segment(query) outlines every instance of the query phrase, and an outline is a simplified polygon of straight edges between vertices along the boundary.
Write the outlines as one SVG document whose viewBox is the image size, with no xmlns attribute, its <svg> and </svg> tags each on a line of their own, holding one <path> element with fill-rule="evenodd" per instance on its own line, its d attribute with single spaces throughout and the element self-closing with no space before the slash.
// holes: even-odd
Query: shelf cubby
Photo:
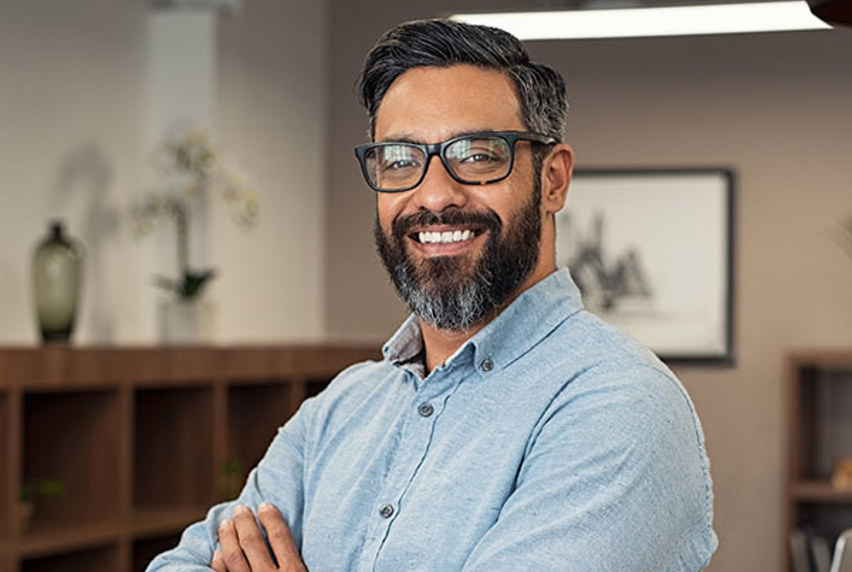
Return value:
<svg viewBox="0 0 852 572">
<path fill-rule="evenodd" d="M 852 520 L 852 504 L 818 501 L 820 502 L 804 502 L 799 504 L 798 511 L 800 525 L 804 526 L 814 534 L 829 540 L 832 545 L 840 533 L 851 526 Z"/>
<path fill-rule="evenodd" d="M 212 437 L 214 430 L 213 389 L 208 385 L 148 388 L 137 390 L 134 397 L 134 450 L 133 507 L 140 511 L 184 510 L 188 507 L 206 506 L 214 500 L 215 467 Z"/>
<path fill-rule="evenodd" d="M 88 548 L 47 556 L 24 559 L 20 568 L 21 572 L 118 572 L 121 568 L 117 546 L 113 545 Z"/>
<path fill-rule="evenodd" d="M 147 566 L 154 557 L 159 554 L 176 546 L 180 539 L 180 533 L 174 533 L 165 535 L 146 538 L 139 538 L 134 540 L 132 548 L 132 572 L 144 572 Z"/>
<path fill-rule="evenodd" d="M 25 393 L 23 399 L 23 478 L 19 486 L 37 482 L 56 481 L 63 489 L 57 496 L 36 499 L 34 511 L 27 530 L 22 531 L 24 538 L 78 529 L 82 526 L 110 522 L 115 523 L 120 515 L 120 485 L 118 476 L 120 472 L 120 436 L 118 431 L 120 415 L 119 395 L 116 390 L 107 389 L 92 391 L 50 391 Z"/>
<path fill-rule="evenodd" d="M 311 378 L 306 380 L 304 388 L 304 399 L 317 395 L 325 389 L 330 381 L 330 379 L 322 378 Z"/>
<path fill-rule="evenodd" d="M 809 367 L 802 369 L 798 397 L 800 405 L 801 429 L 798 456 L 798 479 L 820 479 L 829 480 L 837 462 L 846 457 L 852 458 L 852 415 L 848 415 L 852 408 L 852 370 L 845 371 L 831 368 L 825 369 Z"/>
<path fill-rule="evenodd" d="M 297 394 L 298 388 L 293 382 L 272 380 L 264 382 L 235 383 L 228 387 L 227 404 L 228 411 L 227 440 L 225 462 L 229 465 L 223 469 L 223 486 L 220 497 L 223 501 L 234 497 L 242 487 L 249 469 L 256 465 L 268 448 L 278 429 L 294 412 L 298 403 Z M 251 419 L 251 423 L 246 423 L 246 419 Z"/>
</svg>

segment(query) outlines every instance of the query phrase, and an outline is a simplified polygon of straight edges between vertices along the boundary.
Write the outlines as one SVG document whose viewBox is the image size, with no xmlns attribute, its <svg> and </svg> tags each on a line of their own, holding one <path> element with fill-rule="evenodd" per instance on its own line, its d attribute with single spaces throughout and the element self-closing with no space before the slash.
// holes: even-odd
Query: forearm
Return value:
<svg viewBox="0 0 852 572">
<path fill-rule="evenodd" d="M 146 572 L 209 572 L 213 553 L 217 545 L 216 528 L 216 523 L 222 520 L 228 512 L 229 503 L 225 503 L 214 507 L 209 511 L 205 519 L 190 526 L 184 531 L 177 546 L 170 550 L 159 555 L 148 565 Z"/>
</svg>

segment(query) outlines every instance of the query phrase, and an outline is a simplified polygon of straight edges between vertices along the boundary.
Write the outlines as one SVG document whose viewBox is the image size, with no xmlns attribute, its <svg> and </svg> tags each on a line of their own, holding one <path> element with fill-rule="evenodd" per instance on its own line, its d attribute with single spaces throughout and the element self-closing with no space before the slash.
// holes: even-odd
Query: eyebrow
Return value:
<svg viewBox="0 0 852 572">
<path fill-rule="evenodd" d="M 424 144 L 428 144 L 420 140 L 417 139 L 412 136 L 404 134 L 401 134 L 397 136 L 393 136 L 374 141 L 374 143 L 401 143 Z M 451 133 L 447 138 L 435 143 L 444 142 L 459 137 L 479 133 L 486 133 L 491 132 L 506 131 L 506 129 L 501 130 L 490 128 L 485 128 L 481 129 L 464 130 Z"/>
</svg>

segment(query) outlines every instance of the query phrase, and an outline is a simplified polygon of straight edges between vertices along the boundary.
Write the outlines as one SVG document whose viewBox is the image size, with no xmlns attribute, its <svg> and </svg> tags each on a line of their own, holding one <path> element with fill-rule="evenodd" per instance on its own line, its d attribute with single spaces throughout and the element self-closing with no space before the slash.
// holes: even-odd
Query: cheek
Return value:
<svg viewBox="0 0 852 572">
<path fill-rule="evenodd" d="M 392 209 L 392 203 L 385 198 L 385 195 L 377 194 L 376 211 L 378 220 L 383 228 L 388 228 L 393 218 Z"/>
<path fill-rule="evenodd" d="M 394 220 L 402 214 L 408 201 L 407 193 L 377 193 L 377 215 L 383 229 L 389 231 Z"/>
<path fill-rule="evenodd" d="M 499 192 L 483 197 L 479 204 L 495 213 L 502 220 L 504 232 L 508 226 L 518 218 L 528 204 L 531 196 L 531 189 L 521 185 L 512 185 L 500 190 Z"/>
</svg>

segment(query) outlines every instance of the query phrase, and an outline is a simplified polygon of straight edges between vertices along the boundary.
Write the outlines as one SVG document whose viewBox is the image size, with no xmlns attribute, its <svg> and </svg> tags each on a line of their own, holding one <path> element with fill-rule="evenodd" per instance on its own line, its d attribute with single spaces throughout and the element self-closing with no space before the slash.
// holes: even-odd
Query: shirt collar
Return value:
<svg viewBox="0 0 852 572">
<path fill-rule="evenodd" d="M 522 293 L 499 315 L 471 338 L 468 342 L 475 346 L 475 365 L 480 366 L 487 360 L 491 362 L 490 367 L 491 371 L 497 371 L 507 366 L 537 344 L 567 318 L 583 309 L 580 292 L 574 283 L 567 268 L 562 268 L 551 274 Z"/>
<path fill-rule="evenodd" d="M 487 370 L 496 371 L 505 367 L 526 352 L 571 315 L 583 309 L 580 293 L 573 281 L 567 268 L 561 268 L 520 294 L 504 311 L 467 341 L 448 361 L 448 364 L 459 356 L 467 354 L 466 346 L 474 346 L 474 363 L 480 365 L 486 360 L 491 361 Z M 423 339 L 416 316 L 410 315 L 382 349 L 385 359 L 394 365 L 411 367 L 415 361 L 422 362 Z"/>
<path fill-rule="evenodd" d="M 383 347 L 382 352 L 385 359 L 394 365 L 400 366 L 404 366 L 418 361 L 422 362 L 423 344 L 423 339 L 418 320 L 413 313 L 403 323 Z"/>
</svg>

